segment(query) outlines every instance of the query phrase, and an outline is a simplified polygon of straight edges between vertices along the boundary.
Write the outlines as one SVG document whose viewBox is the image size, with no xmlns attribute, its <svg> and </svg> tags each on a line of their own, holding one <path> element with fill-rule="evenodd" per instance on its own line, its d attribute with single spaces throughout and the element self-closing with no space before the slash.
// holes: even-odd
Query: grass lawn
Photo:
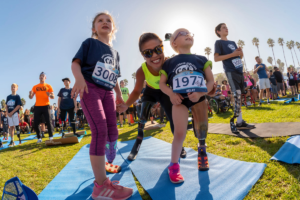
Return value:
<svg viewBox="0 0 300 200">
<path fill-rule="evenodd" d="M 269 160 L 280 148 L 289 137 L 259 138 L 254 139 L 244 138 L 239 138 L 225 135 L 209 134 L 206 142 L 208 146 L 207 151 L 216 155 L 238 160 L 250 162 L 266 163 L 267 166 L 263 175 L 254 186 L 245 199 L 299 199 L 300 191 L 300 165 L 291 165 Z M 91 137 L 89 129 L 86 135 L 79 144 L 48 147 L 43 144 L 36 144 L 36 140 L 29 141 L 21 145 L 0 151 L 0 191 L 2 196 L 3 187 L 6 181 L 12 177 L 17 176 L 21 179 L 23 183 L 31 188 L 38 194 L 44 189 L 53 178 L 57 175 L 79 150 L 84 145 L 90 143 Z M 300 122 L 300 102 L 287 104 L 287 105 L 271 103 L 271 105 L 264 104 L 260 107 L 256 107 L 242 108 L 243 114 L 243 118 L 249 123 L 280 122 Z M 145 136 L 151 136 L 165 141 L 171 143 L 173 138 L 168 124 L 164 129 L 145 131 Z M 135 139 L 137 134 L 137 124 L 130 127 L 126 125 L 120 129 L 119 141 L 123 141 Z M 209 119 L 209 123 L 228 123 L 233 112 L 228 113 L 216 115 Z M 197 150 L 197 140 L 194 136 L 192 131 L 188 131 L 184 146 Z M 143 199 L 151 199 L 147 193 L 135 178 L 140 193 Z M 23 138 L 30 136 L 26 134 L 21 137 Z"/>
</svg>

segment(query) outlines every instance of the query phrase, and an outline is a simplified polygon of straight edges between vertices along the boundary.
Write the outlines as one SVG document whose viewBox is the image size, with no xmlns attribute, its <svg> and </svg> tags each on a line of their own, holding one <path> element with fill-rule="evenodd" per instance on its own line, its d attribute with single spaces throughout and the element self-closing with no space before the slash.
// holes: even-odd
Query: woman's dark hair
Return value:
<svg viewBox="0 0 300 200">
<path fill-rule="evenodd" d="M 159 42 L 162 43 L 162 41 L 159 37 L 159 36 L 154 33 L 153 33 L 147 32 L 149 33 L 144 33 L 140 36 L 139 41 L 139 49 L 141 53 L 142 49 L 142 45 L 147 42 L 151 40 L 155 40 L 154 39 L 161 41 Z"/>
<path fill-rule="evenodd" d="M 215 32 L 218 37 L 220 37 L 220 36 L 217 31 L 220 31 L 223 24 L 224 25 L 226 24 L 224 23 L 220 23 L 217 27 L 216 25 Z"/>
</svg>

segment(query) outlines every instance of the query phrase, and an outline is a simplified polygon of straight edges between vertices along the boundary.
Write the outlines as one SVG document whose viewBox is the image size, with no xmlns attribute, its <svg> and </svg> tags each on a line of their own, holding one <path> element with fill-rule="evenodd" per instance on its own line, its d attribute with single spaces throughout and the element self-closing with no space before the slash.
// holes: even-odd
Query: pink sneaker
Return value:
<svg viewBox="0 0 300 200">
<path fill-rule="evenodd" d="M 93 190 L 92 197 L 94 200 L 125 200 L 132 196 L 133 192 L 133 189 L 125 187 L 116 184 L 119 184 L 119 181 L 113 181 L 111 182 L 108 177 L 104 182 L 102 186 L 101 184 L 100 187 L 94 180 L 94 186 Z"/>
<path fill-rule="evenodd" d="M 176 164 L 173 164 L 173 166 L 169 167 L 168 168 L 169 177 L 171 182 L 174 183 L 180 183 L 184 181 L 184 179 L 180 173 L 180 165 L 178 163 L 174 163 Z"/>
</svg>

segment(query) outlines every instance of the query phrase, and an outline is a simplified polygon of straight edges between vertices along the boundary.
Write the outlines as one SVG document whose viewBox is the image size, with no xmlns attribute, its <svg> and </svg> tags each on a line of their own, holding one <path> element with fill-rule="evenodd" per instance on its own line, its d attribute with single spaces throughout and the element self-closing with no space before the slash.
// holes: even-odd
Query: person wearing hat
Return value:
<svg viewBox="0 0 300 200">
<path fill-rule="evenodd" d="M 57 113 L 58 117 L 60 114 L 60 118 L 63 123 L 62 138 L 64 135 L 64 131 L 66 127 L 66 113 L 70 114 L 69 115 L 69 120 L 71 123 L 72 128 L 73 130 L 73 134 L 77 136 L 75 126 L 75 114 L 77 111 L 77 105 L 76 98 L 72 98 L 71 96 L 72 88 L 70 88 L 70 84 L 71 82 L 69 78 L 64 78 L 62 80 L 65 86 L 64 88 L 61 88 L 58 94 L 58 109 Z"/>
<path fill-rule="evenodd" d="M 50 108 L 50 103 L 49 98 L 54 99 L 54 95 L 52 86 L 46 83 L 45 82 L 46 78 L 46 74 L 43 72 L 39 75 L 40 83 L 34 86 L 30 92 L 29 93 L 29 98 L 32 99 L 35 95 L 36 97 L 36 102 L 34 108 L 34 128 L 36 132 L 38 140 L 37 143 L 41 143 L 42 141 L 39 128 L 41 117 L 43 114 L 47 127 L 48 127 L 49 139 L 52 140 L 53 138 L 53 127 L 51 123 Z"/>
</svg>

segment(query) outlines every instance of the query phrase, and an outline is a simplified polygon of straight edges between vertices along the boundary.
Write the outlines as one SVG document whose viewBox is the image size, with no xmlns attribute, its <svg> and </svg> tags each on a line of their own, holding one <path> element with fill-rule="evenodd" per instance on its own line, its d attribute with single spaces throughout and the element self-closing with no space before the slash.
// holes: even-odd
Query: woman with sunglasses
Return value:
<svg viewBox="0 0 300 200">
<path fill-rule="evenodd" d="M 174 127 L 172 117 L 172 104 L 169 97 L 160 90 L 159 85 L 160 78 L 159 71 L 161 70 L 165 60 L 163 49 L 163 42 L 156 34 L 152 33 L 145 33 L 140 36 L 139 41 L 139 49 L 141 53 L 145 60 L 141 67 L 139 67 L 136 73 L 136 82 L 135 87 L 125 104 L 122 104 L 117 107 L 118 112 L 123 112 L 138 99 L 141 93 L 143 86 L 144 81 L 148 82 L 147 83 L 142 98 L 141 113 L 141 117 L 138 126 L 138 134 L 137 139 L 134 145 L 128 158 L 130 160 L 135 160 L 144 137 L 144 132 L 143 132 L 145 124 L 148 120 L 151 108 L 156 102 L 159 102 L 165 111 L 167 116 L 169 120 L 172 133 L 174 133 Z M 186 152 L 183 147 L 180 156 L 182 158 L 186 157 Z"/>
</svg>

